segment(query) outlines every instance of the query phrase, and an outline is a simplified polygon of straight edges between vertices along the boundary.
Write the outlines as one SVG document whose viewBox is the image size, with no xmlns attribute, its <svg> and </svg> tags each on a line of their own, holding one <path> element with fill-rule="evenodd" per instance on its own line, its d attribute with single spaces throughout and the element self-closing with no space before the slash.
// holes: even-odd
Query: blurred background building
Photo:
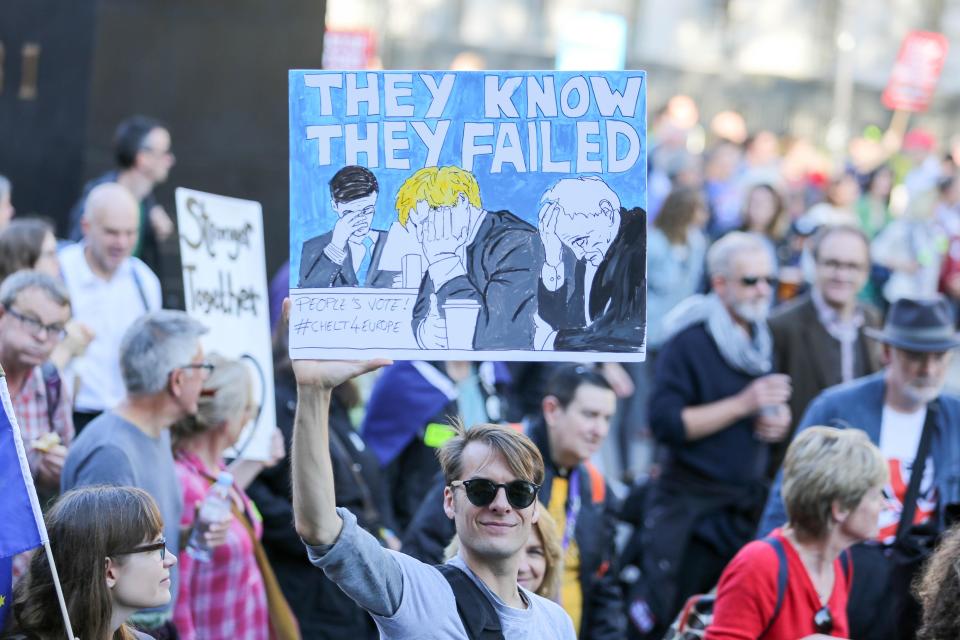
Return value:
<svg viewBox="0 0 960 640">
<path fill-rule="evenodd" d="M 960 0 L 566 0 L 75 0 L 5 0 L 0 6 L 0 169 L 14 184 L 14 203 L 20 212 L 46 215 L 65 229 L 66 216 L 84 181 L 111 167 L 111 131 L 123 117 L 142 112 L 167 122 L 172 132 L 177 161 L 169 182 L 157 191 L 162 203 L 173 212 L 172 190 L 179 185 L 262 202 L 265 210 L 268 269 L 272 271 L 286 259 L 288 223 L 286 69 L 320 67 L 409 69 L 646 68 L 651 125 L 656 126 L 656 111 L 677 93 L 692 96 L 696 107 L 685 143 L 695 154 L 711 143 L 711 119 L 725 110 L 741 113 L 748 133 L 766 129 L 783 139 L 800 138 L 841 158 L 849 143 L 873 124 L 877 135 L 889 126 L 892 115 L 880 98 L 904 35 L 917 29 L 941 32 L 955 44 L 960 33 Z M 960 46 L 951 47 L 931 109 L 910 119 L 949 145 L 960 122 Z M 169 277 L 177 279 L 175 260 Z"/>
</svg>

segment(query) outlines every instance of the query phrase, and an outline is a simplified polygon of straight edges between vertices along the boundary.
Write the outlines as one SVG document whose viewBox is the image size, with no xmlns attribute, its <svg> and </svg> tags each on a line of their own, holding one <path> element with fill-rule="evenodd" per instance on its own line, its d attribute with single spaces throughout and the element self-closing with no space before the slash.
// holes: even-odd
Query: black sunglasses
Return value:
<svg viewBox="0 0 960 640">
<path fill-rule="evenodd" d="M 126 555 L 156 551 L 160 550 L 160 558 L 162 562 L 165 558 L 166 550 L 166 542 L 165 538 L 161 538 L 157 543 L 153 543 L 136 547 L 132 550 L 117 552 L 111 555 Z"/>
<path fill-rule="evenodd" d="M 540 486 L 532 482 L 521 480 L 515 480 L 508 483 L 495 483 L 488 479 L 478 478 L 462 481 L 454 481 L 449 484 L 452 489 L 462 485 L 465 490 L 467 497 L 472 504 L 478 507 L 485 507 L 490 505 L 495 499 L 500 488 L 504 489 L 507 500 L 511 506 L 517 509 L 523 509 L 529 507 L 536 499 Z"/>
<path fill-rule="evenodd" d="M 766 282 L 767 285 L 771 287 L 776 287 L 779 281 L 775 276 L 745 276 L 740 278 L 740 281 L 743 286 L 752 287 L 757 285 L 761 280 Z"/>
<path fill-rule="evenodd" d="M 828 606 L 826 604 L 814 614 L 814 625 L 816 633 L 827 635 L 832 632 L 834 624 L 831 612 Z"/>
</svg>

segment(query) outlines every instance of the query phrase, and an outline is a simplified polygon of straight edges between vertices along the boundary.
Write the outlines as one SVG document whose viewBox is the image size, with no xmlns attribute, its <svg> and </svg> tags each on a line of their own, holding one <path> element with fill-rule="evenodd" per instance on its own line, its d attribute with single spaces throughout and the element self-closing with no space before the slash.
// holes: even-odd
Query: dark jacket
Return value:
<svg viewBox="0 0 960 640">
<path fill-rule="evenodd" d="M 867 433 L 873 443 L 879 446 L 881 433 L 885 390 L 885 371 L 829 389 L 822 393 L 811 403 L 798 426 L 797 434 L 810 426 L 822 425 L 859 428 Z M 942 394 L 939 398 L 940 411 L 931 449 L 934 468 L 934 483 L 937 489 L 938 501 L 938 523 L 941 528 L 946 522 L 946 506 L 960 504 L 960 407 L 960 398 L 952 395 Z M 759 529 L 762 535 L 786 522 L 786 514 L 780 491 L 783 474 L 779 474 L 770 493 Z"/>
<path fill-rule="evenodd" d="M 623 599 L 613 563 L 616 501 L 599 471 L 586 463 L 578 467 L 581 508 L 576 520 L 574 536 L 580 552 L 580 579 L 583 596 L 583 613 L 580 636 L 581 640 L 621 640 L 626 632 L 626 619 L 623 609 Z M 403 551 L 425 562 L 436 564 L 443 561 L 443 551 L 455 534 L 454 524 L 443 511 L 443 479 L 439 476 L 427 494 L 405 534 Z M 531 429 L 529 434 L 540 450 L 546 463 L 545 478 L 539 496 L 542 505 L 549 504 L 551 483 L 558 470 L 551 462 L 545 423 L 540 420 Z"/>
<path fill-rule="evenodd" d="M 529 349 L 533 347 L 534 319 L 537 307 L 537 284 L 539 276 L 536 265 L 542 264 L 542 246 L 536 229 L 508 211 L 487 212 L 473 240 L 466 248 L 466 274 L 452 279 L 436 290 L 428 271 L 421 284 L 412 319 L 414 334 L 429 312 L 431 294 L 436 294 L 438 307 L 442 307 L 446 299 L 472 299 L 480 303 L 481 307 L 474 337 L 474 349 Z"/>
<path fill-rule="evenodd" d="M 797 425 L 810 402 L 825 389 L 841 383 L 841 346 L 839 341 L 828 333 L 819 318 L 816 307 L 810 293 L 783 305 L 770 317 L 769 324 L 774 342 L 774 370 L 791 376 L 792 383 L 792 394 L 790 404 L 793 416 L 793 428 Z M 880 369 L 880 350 L 877 343 L 866 336 L 861 329 L 855 347 L 854 377 L 861 377 L 875 372 Z M 859 309 L 864 317 L 864 327 L 879 327 L 882 321 L 877 311 L 867 305 L 860 305 Z"/>
<path fill-rule="evenodd" d="M 585 279 L 586 265 L 584 260 L 576 261 L 571 250 L 565 247 L 563 251 L 565 272 L 571 275 L 557 291 L 549 292 L 539 280 L 538 293 L 540 316 L 558 332 L 554 345 L 555 350 L 638 351 L 643 343 L 646 320 L 646 213 L 642 208 L 621 209 L 620 227 L 617 235 L 595 273 L 590 291 L 589 310 L 591 322 L 588 327 L 585 312 Z"/>
<path fill-rule="evenodd" d="M 323 251 L 330 242 L 333 234 L 332 230 L 304 242 L 301 256 L 299 288 L 355 287 L 362 286 L 380 288 L 391 288 L 398 271 L 380 270 L 379 264 L 387 239 L 387 231 L 378 231 L 377 239 L 373 247 L 370 265 L 364 283 L 359 283 L 353 266 L 351 248 L 349 242 L 344 250 L 346 255 L 342 264 L 334 263 Z"/>
<path fill-rule="evenodd" d="M 279 583 L 299 623 L 303 638 L 373 640 L 379 636 L 370 616 L 357 605 L 334 583 L 308 561 L 303 543 L 294 528 L 289 457 L 285 457 L 278 465 L 261 473 L 247 491 L 263 517 L 263 543 Z M 386 490 L 376 458 L 363 444 L 353 429 L 346 409 L 334 396 L 330 413 L 331 452 L 337 505 L 350 509 L 365 529 L 378 536 L 381 527 L 394 528 Z M 296 406 L 296 387 L 291 375 L 278 375 L 276 381 L 276 405 L 278 425 L 284 435 L 288 453 L 291 445 L 294 413 Z"/>
<path fill-rule="evenodd" d="M 685 328 L 666 342 L 657 359 L 656 377 L 650 400 L 650 425 L 658 441 L 667 446 L 669 453 L 666 474 L 674 467 L 680 467 L 710 481 L 728 485 L 748 485 L 762 479 L 765 475 L 768 446 L 754 438 L 754 417 L 744 418 L 709 436 L 693 441 L 688 441 L 681 414 L 685 408 L 709 404 L 732 396 L 743 390 L 755 377 L 733 369 L 725 361 L 703 322 Z"/>
</svg>

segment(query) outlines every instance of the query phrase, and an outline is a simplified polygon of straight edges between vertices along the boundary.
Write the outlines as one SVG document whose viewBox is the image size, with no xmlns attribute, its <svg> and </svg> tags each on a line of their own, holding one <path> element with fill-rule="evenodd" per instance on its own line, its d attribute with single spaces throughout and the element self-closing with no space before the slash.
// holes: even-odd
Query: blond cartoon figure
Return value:
<svg viewBox="0 0 960 640">
<path fill-rule="evenodd" d="M 533 344 L 539 265 L 543 262 L 541 245 L 535 228 L 508 211 L 489 212 L 483 208 L 478 182 L 471 173 L 455 166 L 421 168 L 403 183 L 397 194 L 396 207 L 400 224 L 413 233 L 421 246 L 426 265 L 412 319 L 414 333 L 421 348 L 484 350 L 529 349 Z"/>
</svg>

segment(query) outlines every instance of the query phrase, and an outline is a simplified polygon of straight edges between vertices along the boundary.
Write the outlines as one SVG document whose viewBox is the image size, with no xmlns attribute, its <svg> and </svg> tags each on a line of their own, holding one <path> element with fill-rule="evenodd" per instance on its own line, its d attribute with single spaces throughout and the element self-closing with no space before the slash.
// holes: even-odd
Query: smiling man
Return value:
<svg viewBox="0 0 960 640">
<path fill-rule="evenodd" d="M 399 271 L 380 270 L 380 261 L 387 238 L 387 232 L 371 228 L 380 186 L 373 173 L 364 167 L 351 165 L 340 169 L 330 181 L 331 204 L 338 217 L 334 229 L 304 242 L 300 266 L 300 287 L 307 288 L 318 287 L 359 286 L 391 288 Z"/>
<path fill-rule="evenodd" d="M 539 496 L 542 508 L 546 508 L 556 522 L 563 545 L 564 556 L 560 602 L 572 619 L 581 640 L 615 640 L 623 637 L 626 625 L 621 592 L 612 567 L 615 529 L 613 496 L 600 472 L 588 461 L 599 449 L 607 435 L 616 405 L 616 396 L 606 379 L 594 370 L 580 365 L 564 365 L 549 379 L 542 403 L 542 416 L 531 425 L 529 435 L 545 460 L 545 473 Z M 457 531 L 439 508 L 441 488 L 435 485 L 423 500 L 404 537 L 404 552 L 427 562 L 440 562 L 445 546 Z"/>
<path fill-rule="evenodd" d="M 544 475 L 543 461 L 533 442 L 515 431 L 492 425 L 477 425 L 446 442 L 439 454 L 445 480 L 443 510 L 454 521 L 461 540 L 461 552 L 441 568 L 426 565 L 404 554 L 384 549 L 375 538 L 358 527 L 356 517 L 348 510 L 336 508 L 328 435 L 329 406 L 332 389 L 350 378 L 382 366 L 385 362 L 321 362 L 298 360 L 293 363 L 298 385 L 298 403 L 292 453 L 295 526 L 306 544 L 311 561 L 374 617 L 383 639 L 464 639 L 476 637 L 484 630 L 497 629 L 503 639 L 572 640 L 575 636 L 570 619 L 557 604 L 517 586 L 520 558 L 539 513 L 537 494 Z M 485 623 L 475 615 L 489 613 Z"/>
<path fill-rule="evenodd" d="M 126 395 L 119 365 L 120 343 L 125 332 L 141 315 L 161 308 L 161 289 L 159 280 L 146 264 L 132 255 L 137 239 L 140 220 L 138 204 L 127 188 L 115 182 L 107 182 L 93 188 L 86 199 L 82 223 L 84 238 L 83 242 L 65 247 L 59 254 L 63 277 L 73 303 L 74 317 L 92 330 L 95 336 L 83 356 L 76 359 L 67 374 L 80 379 L 76 393 L 74 421 L 78 434 L 86 424 L 102 412 L 115 406 Z"/>
<path fill-rule="evenodd" d="M 815 264 L 815 278 L 810 293 L 788 303 L 774 313 L 769 321 L 774 343 L 774 370 L 789 375 L 794 385 L 790 405 L 794 421 L 790 435 L 809 403 L 825 388 L 875 372 L 880 368 L 879 351 L 863 332 L 866 328 L 880 326 L 880 317 L 876 310 L 858 301 L 858 295 L 869 277 L 870 257 L 868 240 L 861 230 L 849 226 L 828 226 L 820 229 L 810 242 Z M 789 437 L 776 447 L 771 458 L 771 475 L 776 472 L 785 452 Z"/>
</svg>

